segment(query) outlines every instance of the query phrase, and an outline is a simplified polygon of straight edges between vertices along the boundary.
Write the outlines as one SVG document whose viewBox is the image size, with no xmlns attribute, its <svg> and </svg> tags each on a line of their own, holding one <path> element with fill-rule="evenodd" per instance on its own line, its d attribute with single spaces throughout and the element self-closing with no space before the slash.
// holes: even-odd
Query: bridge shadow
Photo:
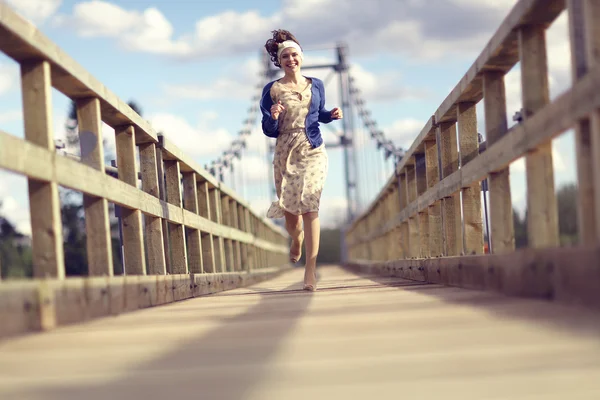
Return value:
<svg viewBox="0 0 600 400">
<path fill-rule="evenodd" d="M 32 391 L 24 390 L 24 399 L 30 394 L 45 399 L 99 399 L 159 399 L 182 398 L 236 400 L 248 398 L 254 388 L 268 378 L 270 369 L 269 362 L 275 358 L 282 343 L 293 330 L 313 300 L 313 293 L 301 290 L 301 284 L 295 283 L 276 292 L 268 291 L 245 294 L 250 297 L 260 296 L 258 302 L 239 315 L 220 318 L 213 317 L 219 305 L 202 309 L 205 315 L 208 309 L 213 315 L 206 319 L 218 322 L 218 326 L 207 333 L 183 340 L 176 345 L 176 349 L 151 361 L 131 367 L 125 374 L 102 385 L 75 385 L 71 387 L 39 387 Z M 178 321 L 183 325 L 193 323 L 193 308 L 168 310 L 169 322 Z M 229 301 L 240 301 L 236 294 L 227 295 L 226 291 L 217 296 L 222 299 L 228 297 Z M 196 298 L 183 302 L 202 301 Z M 229 303 L 220 304 L 221 309 Z M 157 342 L 162 339 L 157 335 Z"/>
<path fill-rule="evenodd" d="M 380 275 L 369 273 L 359 272 L 353 269 L 348 269 L 353 273 L 363 278 L 368 279 L 383 286 L 394 287 L 399 290 L 412 292 L 435 299 L 436 301 L 411 302 L 409 306 L 411 311 L 440 307 L 440 303 L 479 310 L 499 320 L 509 321 L 514 320 L 524 321 L 534 326 L 543 327 L 581 336 L 597 338 L 600 332 L 600 314 L 594 310 L 581 306 L 563 304 L 546 299 L 522 296 L 510 296 L 499 292 L 442 285 L 387 275 Z M 398 282 L 413 282 L 414 284 L 404 284 Z"/>
</svg>

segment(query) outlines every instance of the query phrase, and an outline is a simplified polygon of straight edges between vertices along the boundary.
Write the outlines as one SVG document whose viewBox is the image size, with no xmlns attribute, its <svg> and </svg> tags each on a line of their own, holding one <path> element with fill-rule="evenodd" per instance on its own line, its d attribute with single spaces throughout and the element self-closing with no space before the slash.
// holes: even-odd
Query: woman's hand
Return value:
<svg viewBox="0 0 600 400">
<path fill-rule="evenodd" d="M 336 107 L 331 111 L 331 115 L 332 119 L 336 119 L 335 120 L 344 118 L 343 117 L 343 113 L 341 109 Z"/>
<path fill-rule="evenodd" d="M 278 101 L 278 103 L 273 105 L 271 108 L 271 115 L 274 120 L 277 120 L 281 112 L 282 112 L 286 109 L 285 108 L 282 104 L 281 101 Z"/>
</svg>

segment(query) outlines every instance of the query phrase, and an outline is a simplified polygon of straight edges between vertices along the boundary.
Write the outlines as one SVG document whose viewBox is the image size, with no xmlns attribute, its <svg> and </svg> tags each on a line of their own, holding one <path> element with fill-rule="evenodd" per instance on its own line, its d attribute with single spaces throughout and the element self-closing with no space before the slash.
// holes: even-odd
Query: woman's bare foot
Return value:
<svg viewBox="0 0 600 400">
<path fill-rule="evenodd" d="M 317 281 L 316 277 L 316 273 L 315 269 L 310 268 L 306 268 L 305 270 L 304 279 L 304 288 L 302 289 L 312 291 L 316 290 L 316 285 Z"/>
<path fill-rule="evenodd" d="M 297 263 L 300 259 L 302 255 L 302 246 L 304 238 L 304 232 L 302 231 L 299 236 L 297 240 L 292 240 L 292 243 L 290 249 L 290 261 L 293 263 Z"/>
</svg>

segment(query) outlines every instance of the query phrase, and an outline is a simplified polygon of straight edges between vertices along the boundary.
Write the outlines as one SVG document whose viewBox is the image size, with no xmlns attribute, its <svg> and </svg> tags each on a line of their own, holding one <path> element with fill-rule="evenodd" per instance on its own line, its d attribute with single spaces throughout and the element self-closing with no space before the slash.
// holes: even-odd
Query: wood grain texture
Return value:
<svg viewBox="0 0 600 400">
<path fill-rule="evenodd" d="M 139 129 L 140 139 L 144 142 L 157 142 L 156 132 L 151 128 L 150 124 L 133 111 L 130 106 L 120 99 L 34 26 L 13 11 L 4 1 L 0 6 L 0 49 L 8 56 L 21 63 L 34 59 L 48 60 L 44 62 L 52 67 L 52 86 L 68 97 L 73 98 L 94 97 L 99 99 L 102 110 L 103 120 L 111 126 L 132 125 Z"/>
<path fill-rule="evenodd" d="M 501 172 L 526 153 L 535 149 L 549 140 L 573 127 L 574 122 L 588 115 L 600 106 L 600 92 L 596 89 L 600 84 L 600 68 L 596 67 L 571 89 L 559 96 L 550 104 L 523 123 L 514 126 L 496 142 L 488 147 L 485 152 L 456 172 L 449 176 L 422 195 L 414 202 L 406 207 L 395 220 L 391 221 L 385 226 L 364 237 L 363 240 L 383 234 L 404 221 L 416 212 L 425 209 L 440 199 L 446 197 L 460 189 L 486 178 L 487 174 Z"/>
<path fill-rule="evenodd" d="M 85 193 L 83 199 L 85 218 L 87 250 L 88 274 L 92 276 L 113 275 L 112 243 L 107 199 L 102 196 L 91 196 Z M 81 149 L 81 162 L 103 174 L 105 170 L 100 103 L 99 98 L 84 98 L 76 100 L 80 149 Z M 127 242 L 131 244 L 132 240 Z"/>
<path fill-rule="evenodd" d="M 184 274 L 188 272 L 188 260 L 186 248 L 185 233 L 185 226 L 182 224 L 169 223 L 168 229 L 169 231 L 169 242 L 171 262 L 171 274 Z M 183 207 L 182 199 L 181 174 L 178 161 L 169 161 L 164 161 L 165 167 L 167 201 L 176 207 L 181 208 Z"/>
<path fill-rule="evenodd" d="M 60 205 L 57 183 L 50 174 L 42 181 L 28 178 L 29 207 L 32 237 L 32 252 L 33 272 L 36 277 L 50 277 L 63 278 L 65 274 L 62 227 Z M 21 86 L 25 139 L 32 144 L 48 151 L 54 151 L 54 139 L 52 134 L 50 64 L 44 61 L 38 62 L 21 63 Z M 14 151 L 7 140 L 2 140 L 0 160 L 6 160 L 10 151 Z M 40 164 L 37 169 L 43 169 L 48 167 Z M 3 135 L 8 139 L 8 134 Z"/>
<path fill-rule="evenodd" d="M 319 268 L 318 291 L 312 294 L 301 291 L 302 270 L 294 269 L 273 279 L 238 289 L 65 328 L 44 334 L 18 338 L 2 343 L 0 394 L 3 398 L 90 399 L 111 398 L 116 394 L 142 399 L 157 399 L 173 396 L 173 387 L 164 384 L 165 375 L 177 379 L 177 393 L 199 393 L 209 399 L 276 399 L 297 400 L 311 398 L 366 399 L 375 395 L 385 399 L 397 398 L 400 392 L 405 398 L 424 399 L 459 398 L 465 400 L 478 400 L 490 395 L 518 400 L 543 399 L 593 399 L 600 391 L 598 372 L 600 319 L 596 313 L 537 300 L 512 298 L 492 293 L 454 288 L 368 273 L 357 274 L 331 266 Z M 222 287 L 236 287 L 231 281 L 237 274 L 223 274 L 223 282 L 212 280 Z M 205 281 L 196 281 L 199 290 L 209 287 Z"/>
<path fill-rule="evenodd" d="M 513 218 L 506 218 L 512 215 L 512 203 L 509 167 L 501 171 L 490 174 L 489 179 L 490 212 L 491 238 L 491 252 L 501 254 L 513 251 L 515 247 Z M 506 102 L 506 93 L 503 73 L 489 72 L 484 75 L 484 106 L 486 133 L 487 141 L 491 146 L 507 134 Z"/>
<path fill-rule="evenodd" d="M 147 273 L 150 275 L 164 275 L 167 271 L 167 261 L 165 257 L 165 246 L 166 224 L 166 220 L 163 224 L 163 219 L 152 215 L 144 214 L 144 219 L 145 241 L 147 252 Z M 157 149 L 155 143 L 146 143 L 139 146 L 141 176 L 142 186 L 142 190 L 148 194 L 158 199 L 160 196 L 160 189 L 158 176 L 158 169 L 159 161 L 157 158 Z"/>
<path fill-rule="evenodd" d="M 559 245 L 558 218 L 554 180 L 554 173 L 552 151 L 552 143 L 550 142 L 538 147 L 535 151 L 528 153 L 525 157 L 527 184 L 527 205 L 528 213 L 527 217 L 528 245 L 532 247 L 547 247 Z M 524 116 L 525 120 L 551 102 L 550 101 L 545 33 L 545 26 L 524 26 L 519 31 L 519 44 L 521 64 L 521 81 Z"/>
<path fill-rule="evenodd" d="M 126 274 L 145 275 L 147 271 L 146 260 L 144 245 L 144 232 L 142 224 L 142 216 L 140 211 L 124 208 L 122 208 L 122 221 L 123 247 L 124 257 L 125 263 L 124 270 Z M 117 158 L 118 174 L 119 179 L 137 188 L 138 176 L 136 157 L 135 131 L 133 126 L 123 126 L 115 129 L 115 134 Z"/>
<path fill-rule="evenodd" d="M 462 198 L 463 234 L 464 242 L 463 249 L 466 254 L 483 254 L 483 224 L 481 198 L 481 186 L 479 182 L 475 182 L 468 187 L 462 189 Z M 460 152 L 460 163 L 461 169 L 479 155 L 479 148 L 477 126 L 477 116 L 475 104 L 471 103 L 460 103 L 457 108 L 457 122 Z"/>
</svg>

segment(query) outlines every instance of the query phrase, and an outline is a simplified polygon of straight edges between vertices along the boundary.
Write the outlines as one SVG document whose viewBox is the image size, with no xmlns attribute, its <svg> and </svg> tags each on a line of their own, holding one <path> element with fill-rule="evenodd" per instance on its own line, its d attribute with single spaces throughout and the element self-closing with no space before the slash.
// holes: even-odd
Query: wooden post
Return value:
<svg viewBox="0 0 600 400">
<path fill-rule="evenodd" d="M 408 257 L 415 258 L 419 256 L 420 252 L 420 238 L 418 220 L 418 214 L 410 217 L 408 221 L 408 229 L 409 243 L 408 247 L 409 251 Z M 408 205 L 417 200 L 417 187 L 416 170 L 415 165 L 407 165 L 406 170 L 406 191 L 408 198 Z M 413 163 L 415 162 L 415 158 L 413 156 Z"/>
<path fill-rule="evenodd" d="M 587 61 L 590 68 L 600 66 L 600 23 L 600 3 L 595 0 L 585 0 L 585 13 L 586 45 Z M 596 110 L 592 115 L 591 122 L 591 143 L 594 177 L 593 175 L 595 219 L 596 225 L 595 231 L 596 233 L 596 243 L 600 243 L 600 211 L 600 111 Z"/>
<path fill-rule="evenodd" d="M 147 274 L 152 275 L 165 275 L 167 270 L 165 251 L 165 236 L 166 232 L 163 229 L 163 219 L 148 215 L 144 215 L 145 227 L 145 237 L 148 261 L 147 270 Z M 159 162 L 156 155 L 162 150 L 156 148 L 155 143 L 144 143 L 139 146 L 141 175 L 142 179 L 142 190 L 151 195 L 160 198 L 160 192 L 159 177 L 158 168 Z"/>
<path fill-rule="evenodd" d="M 60 202 L 58 192 L 58 185 L 55 181 L 45 182 L 28 179 L 30 219 L 31 219 L 32 241 L 33 274 L 35 278 L 50 277 L 61 279 L 65 278 L 64 253 Z M 23 115 L 25 139 L 30 142 L 49 150 L 54 150 L 54 143 L 52 131 L 52 120 L 50 64 L 45 61 L 21 62 L 21 76 Z"/>
<path fill-rule="evenodd" d="M 559 246 L 557 205 L 554 181 L 552 149 L 552 142 L 548 142 L 525 156 L 527 181 L 527 207 L 528 245 L 533 248 Z M 519 46 L 521 65 L 522 96 L 524 113 L 524 119 L 526 120 L 550 102 L 549 95 L 545 31 L 545 27 L 540 25 L 523 26 L 519 31 Z"/>
<path fill-rule="evenodd" d="M 239 241 L 235 240 L 233 243 L 233 271 L 241 271 L 241 246 Z M 238 230 L 241 230 L 239 217 L 238 214 L 238 209 L 239 209 L 237 201 L 233 199 L 230 200 L 231 219 L 231 223 L 232 227 Z"/>
<path fill-rule="evenodd" d="M 429 257 L 437 257 L 443 255 L 443 247 L 441 207 L 441 201 L 437 201 L 428 209 L 429 221 Z M 424 142 L 426 162 L 426 167 L 427 183 L 428 189 L 432 187 L 439 182 L 439 178 L 440 174 L 439 169 L 437 144 L 436 141 L 429 140 Z"/>
<path fill-rule="evenodd" d="M 216 272 L 215 265 L 215 256 L 213 240 L 213 235 L 209 233 L 202 233 L 201 240 L 201 247 L 203 251 L 203 264 L 204 272 L 212 273 Z M 212 215 L 210 198 L 209 197 L 209 185 L 207 181 L 197 183 L 199 212 L 202 217 L 210 220 Z"/>
<path fill-rule="evenodd" d="M 600 120 L 597 113 L 593 113 L 591 118 L 584 118 L 578 121 L 575 127 L 576 154 L 578 178 L 577 182 L 578 190 L 578 219 L 579 243 L 586 245 L 597 244 L 600 239 L 600 173 L 598 173 L 600 166 Z M 590 67 L 597 65 L 600 52 L 600 30 L 597 22 L 600 17 L 600 6 L 596 0 L 567 0 L 570 32 L 572 79 L 574 83 L 583 78 L 588 72 Z"/>
<path fill-rule="evenodd" d="M 226 272 L 225 256 L 224 245 L 224 241 L 222 237 L 217 237 L 213 236 L 213 246 L 215 253 L 215 272 Z M 220 197 L 220 190 L 217 188 L 210 188 L 209 191 L 209 197 L 211 205 L 212 219 L 215 223 L 222 224 L 221 204 Z"/>
<path fill-rule="evenodd" d="M 188 274 L 188 263 L 186 249 L 184 225 L 169 223 L 169 235 L 171 252 L 172 274 Z M 179 162 L 177 161 L 167 160 L 165 163 L 167 201 L 178 207 L 182 207 L 181 190 L 181 178 Z"/>
<path fill-rule="evenodd" d="M 256 247 L 252 244 L 247 244 L 247 265 L 246 267 L 248 272 L 249 272 L 256 268 Z M 250 212 L 246 207 L 244 210 L 244 215 L 246 231 L 256 236 L 256 230 L 253 221 L 251 217 Z"/>
<path fill-rule="evenodd" d="M 165 167 L 163 156 L 162 146 L 156 146 L 156 162 L 158 177 L 159 197 L 163 202 L 167 202 L 167 191 L 165 185 L 166 184 Z M 169 224 L 167 219 L 162 218 L 163 244 L 165 258 L 166 270 L 169 275 L 173 273 L 171 258 L 171 254 L 169 232 Z"/>
<path fill-rule="evenodd" d="M 186 238 L 189 254 L 189 268 L 191 273 L 203 273 L 202 245 L 201 242 L 201 233 L 199 230 L 191 228 L 186 228 L 187 234 Z M 185 209 L 197 215 L 199 214 L 198 192 L 196 172 L 185 172 L 183 176 L 184 204 Z"/>
<path fill-rule="evenodd" d="M 144 240 L 142 228 L 142 216 L 140 210 L 121 207 L 122 213 L 122 222 L 124 263 L 123 270 L 126 274 L 135 275 L 146 275 L 146 261 L 144 249 Z M 135 132 L 133 126 L 125 126 L 115 128 L 116 145 L 117 156 L 118 178 L 132 186 L 137 188 L 138 171 L 136 165 L 136 157 Z"/>
<path fill-rule="evenodd" d="M 445 254 L 449 256 L 456 256 L 461 254 L 463 246 L 462 243 L 462 223 L 460 197 L 460 192 L 456 192 L 449 197 L 443 199 L 443 219 L 444 231 L 446 242 Z M 458 170 L 458 148 L 456 126 L 456 122 L 442 122 L 439 128 L 441 149 L 440 147 L 442 169 L 441 179 L 446 178 Z"/>
<path fill-rule="evenodd" d="M 406 221 L 401 223 L 400 230 L 400 244 L 402 251 L 402 258 L 410 258 L 409 228 L 408 221 Z M 399 180 L 400 206 L 400 210 L 404 210 L 408 205 L 408 201 L 407 184 L 406 182 L 407 178 L 405 169 L 400 175 Z M 378 254 L 381 252 L 376 248 L 375 253 Z M 380 226 L 379 221 L 373 226 Z"/>
<path fill-rule="evenodd" d="M 484 250 L 483 235 L 483 224 L 481 198 L 481 186 L 479 182 L 475 182 L 469 187 L 462 189 L 462 206 L 464 230 L 463 233 L 464 242 L 463 249 L 466 254 L 483 254 Z M 476 158 L 479 153 L 479 147 L 477 127 L 476 103 L 459 103 L 457 109 L 457 119 L 460 153 L 460 168 L 464 167 L 467 163 Z"/>
<path fill-rule="evenodd" d="M 240 270 L 248 270 L 249 257 L 248 256 L 248 244 L 242 243 L 240 246 Z M 239 229 L 245 232 L 250 233 L 248 228 L 247 223 L 245 212 L 245 207 L 238 203 L 238 217 Z"/>
<path fill-rule="evenodd" d="M 491 252 L 498 254 L 514 251 L 515 247 L 514 232 L 514 225 L 512 215 L 512 203 L 510 186 L 509 167 L 501 171 L 490 174 L 489 179 L 490 214 L 491 236 Z M 483 76 L 484 106 L 487 142 L 489 147 L 507 133 L 506 104 L 504 74 L 500 72 L 486 72 Z"/>
<path fill-rule="evenodd" d="M 113 275 L 112 244 L 107 199 L 83 194 L 87 242 L 88 275 L 92 276 Z M 86 98 L 76 100 L 81 157 L 81 162 L 104 173 L 104 156 L 102 134 L 102 124 L 100 112 L 100 101 L 96 98 Z"/>
<path fill-rule="evenodd" d="M 234 271 L 233 252 L 233 244 L 231 239 L 223 239 L 225 255 L 225 266 L 224 270 L 229 272 Z M 228 226 L 232 226 L 231 220 L 230 199 L 228 195 L 221 195 L 221 212 L 222 224 Z"/>
<path fill-rule="evenodd" d="M 418 213 L 419 235 L 419 258 L 425 258 L 429 257 L 429 217 L 428 210 L 426 209 Z M 424 153 L 417 153 L 415 156 L 415 167 L 417 191 L 417 196 L 420 196 L 427 191 L 427 179 L 426 158 Z"/>
</svg>

